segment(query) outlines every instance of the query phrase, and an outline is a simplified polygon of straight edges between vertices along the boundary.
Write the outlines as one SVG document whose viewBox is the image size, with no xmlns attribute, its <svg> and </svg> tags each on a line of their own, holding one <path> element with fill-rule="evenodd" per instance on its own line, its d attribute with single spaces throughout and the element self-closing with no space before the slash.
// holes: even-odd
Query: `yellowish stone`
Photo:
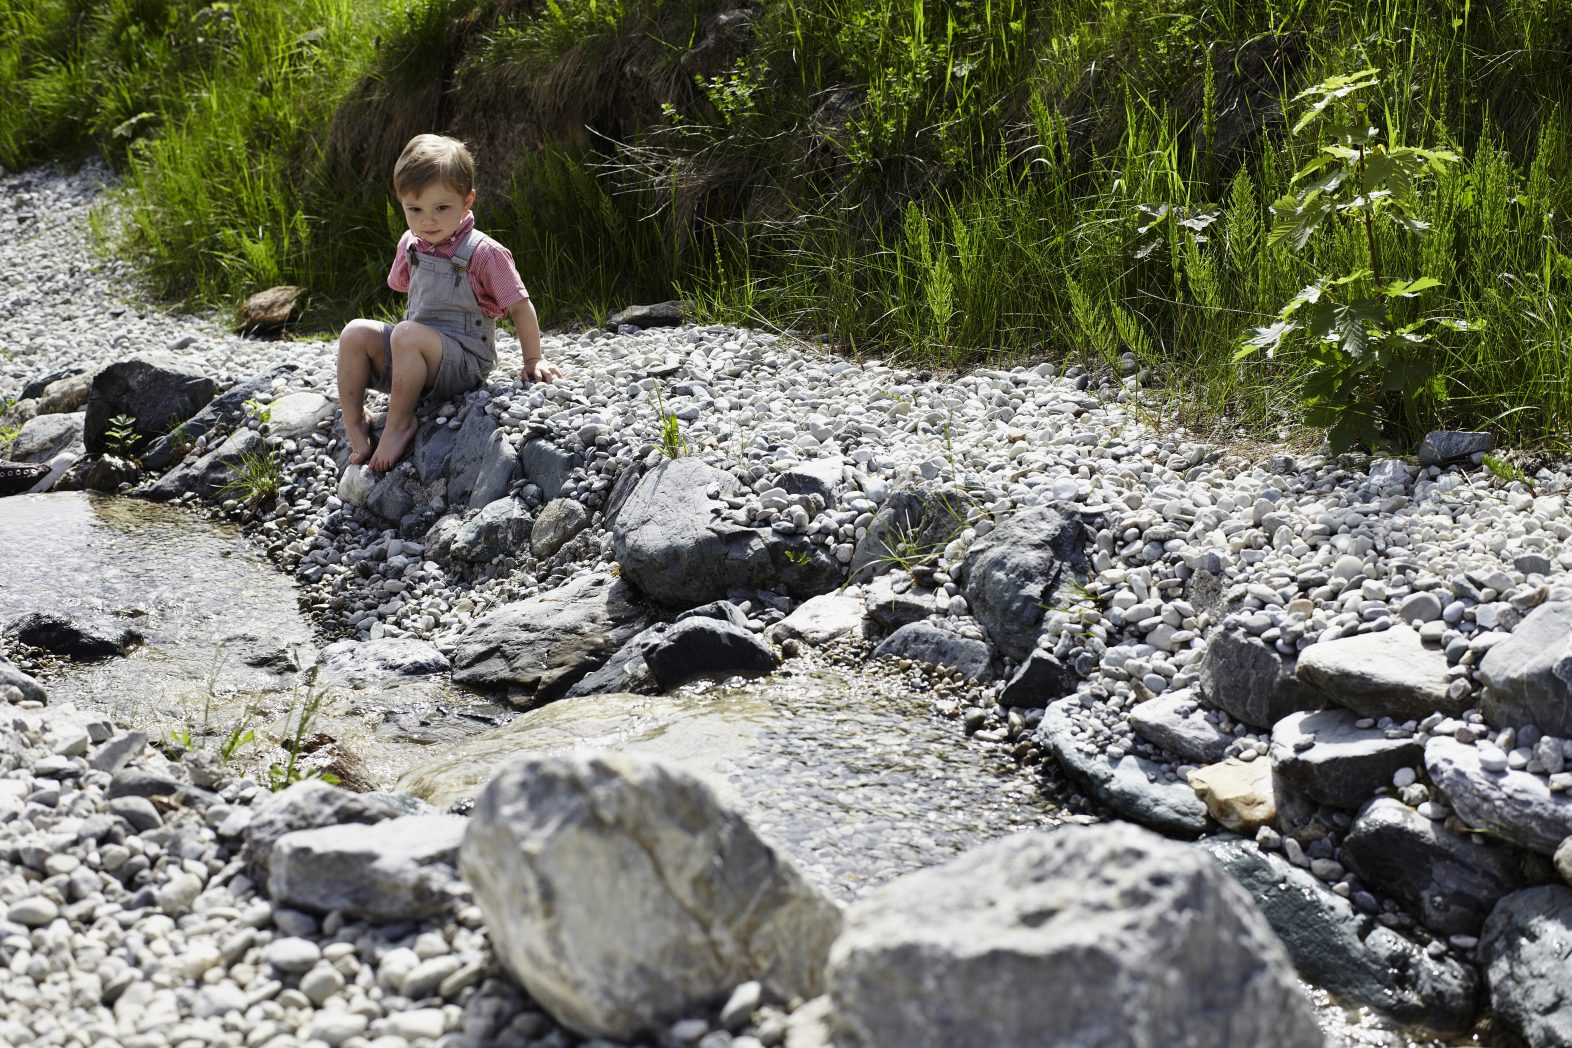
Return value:
<svg viewBox="0 0 1572 1048">
<path fill-rule="evenodd" d="M 1238 833 L 1253 835 L 1259 827 L 1274 822 L 1277 814 L 1273 790 L 1270 760 L 1258 758 L 1252 761 L 1230 759 L 1189 772 L 1188 780 L 1215 819 L 1224 826 Z"/>
</svg>

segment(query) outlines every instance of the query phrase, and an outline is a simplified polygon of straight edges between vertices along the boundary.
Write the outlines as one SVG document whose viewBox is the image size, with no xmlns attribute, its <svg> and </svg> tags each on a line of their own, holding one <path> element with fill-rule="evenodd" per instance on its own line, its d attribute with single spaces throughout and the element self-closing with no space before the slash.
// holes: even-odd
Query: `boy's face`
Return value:
<svg viewBox="0 0 1572 1048">
<path fill-rule="evenodd" d="M 452 236 L 475 199 L 473 190 L 466 196 L 438 181 L 418 191 L 407 192 L 400 197 L 409 230 L 416 236 L 429 244 L 438 244 Z"/>
</svg>

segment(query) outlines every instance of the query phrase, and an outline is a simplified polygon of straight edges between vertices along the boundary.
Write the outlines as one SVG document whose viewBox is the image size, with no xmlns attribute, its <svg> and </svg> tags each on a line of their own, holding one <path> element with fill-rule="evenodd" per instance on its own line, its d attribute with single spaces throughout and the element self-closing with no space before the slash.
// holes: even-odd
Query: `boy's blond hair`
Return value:
<svg viewBox="0 0 1572 1048">
<path fill-rule="evenodd" d="M 411 193 L 417 194 L 438 181 L 466 197 L 474 189 L 475 169 L 473 158 L 464 143 L 449 137 L 427 133 L 415 136 L 405 147 L 395 165 L 393 176 L 396 194 L 401 197 Z"/>
</svg>

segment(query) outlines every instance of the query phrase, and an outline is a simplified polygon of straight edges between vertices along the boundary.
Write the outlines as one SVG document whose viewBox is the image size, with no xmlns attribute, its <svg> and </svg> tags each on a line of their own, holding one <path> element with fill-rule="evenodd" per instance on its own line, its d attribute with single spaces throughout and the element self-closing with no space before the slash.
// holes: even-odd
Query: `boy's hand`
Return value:
<svg viewBox="0 0 1572 1048">
<path fill-rule="evenodd" d="M 520 381 L 526 384 L 537 382 L 550 383 L 562 375 L 559 367 L 542 356 L 535 360 L 525 362 L 524 366 L 520 373 Z"/>
</svg>

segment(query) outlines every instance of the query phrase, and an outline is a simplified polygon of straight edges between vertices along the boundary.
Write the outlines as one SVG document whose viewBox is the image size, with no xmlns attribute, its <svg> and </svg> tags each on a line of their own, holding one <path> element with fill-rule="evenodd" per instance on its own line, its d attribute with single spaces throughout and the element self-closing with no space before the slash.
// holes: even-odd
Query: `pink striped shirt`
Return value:
<svg viewBox="0 0 1572 1048">
<path fill-rule="evenodd" d="M 475 247 L 468 270 L 468 276 L 478 304 L 484 316 L 495 319 L 506 316 L 509 308 L 529 296 L 516 269 L 511 252 L 487 236 Z M 465 235 L 474 227 L 474 218 L 471 212 L 465 215 L 454 234 L 438 244 L 430 245 L 406 231 L 400 241 L 386 283 L 395 291 L 408 292 L 410 283 L 410 269 L 407 251 L 412 242 L 416 251 L 442 258 L 451 258 Z"/>
</svg>

